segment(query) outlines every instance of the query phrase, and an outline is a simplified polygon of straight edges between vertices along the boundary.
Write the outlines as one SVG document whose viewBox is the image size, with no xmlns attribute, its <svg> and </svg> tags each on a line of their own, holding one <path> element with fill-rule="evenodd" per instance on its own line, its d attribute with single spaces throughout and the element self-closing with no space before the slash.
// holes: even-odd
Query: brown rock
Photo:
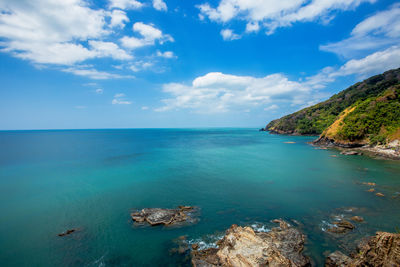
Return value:
<svg viewBox="0 0 400 267">
<path fill-rule="evenodd" d="M 359 249 L 358 253 L 352 258 L 348 257 L 340 252 L 335 252 L 329 255 L 326 260 L 325 266 L 328 267 L 357 267 L 372 266 L 389 267 L 400 266 L 400 234 L 396 234 L 384 232 L 377 232 L 375 236 L 369 239 L 369 241 L 362 245 Z"/>
<path fill-rule="evenodd" d="M 192 249 L 193 250 L 197 250 L 199 248 L 199 244 L 193 244 L 191 245 Z"/>
<path fill-rule="evenodd" d="M 349 266 L 350 263 L 352 259 L 346 255 L 339 251 L 336 251 L 332 253 L 326 258 L 325 265 L 325 267 L 342 267 Z"/>
<path fill-rule="evenodd" d="M 336 226 L 334 226 L 328 229 L 327 230 L 327 231 L 332 233 L 341 234 L 346 233 L 354 229 L 355 227 L 353 224 L 346 220 L 340 220 L 342 221 L 334 222 L 332 223 Z"/>
<path fill-rule="evenodd" d="M 246 266 L 250 267 L 267 266 L 295 267 L 310 266 L 310 260 L 302 254 L 305 238 L 297 229 L 290 227 L 287 223 L 282 220 L 274 220 L 282 226 L 277 227 L 266 233 L 256 232 L 251 227 L 241 227 L 233 224 L 226 232 L 225 236 L 218 243 L 219 248 L 214 248 L 192 251 L 192 263 L 194 267 L 235 266 Z"/>
<path fill-rule="evenodd" d="M 376 186 L 376 183 L 372 182 L 364 182 L 361 184 L 372 186 Z"/>
<path fill-rule="evenodd" d="M 375 190 L 376 189 L 372 188 L 368 190 L 366 191 L 368 192 L 374 192 Z"/>
<path fill-rule="evenodd" d="M 364 218 L 360 216 L 354 216 L 349 219 L 356 222 L 363 222 L 364 220 Z"/>
<path fill-rule="evenodd" d="M 381 197 L 384 197 L 384 194 L 383 194 L 379 192 L 374 195 Z"/>
<path fill-rule="evenodd" d="M 158 225 L 169 225 L 185 221 L 189 219 L 188 213 L 194 209 L 193 207 L 185 206 L 180 206 L 176 209 L 172 209 L 150 208 L 145 208 L 138 212 L 131 213 L 131 217 L 133 221 L 140 223 L 146 222 L 153 226 Z"/>
<path fill-rule="evenodd" d="M 362 155 L 362 153 L 357 151 L 351 150 L 347 150 L 343 151 L 339 154 L 346 155 Z"/>
</svg>

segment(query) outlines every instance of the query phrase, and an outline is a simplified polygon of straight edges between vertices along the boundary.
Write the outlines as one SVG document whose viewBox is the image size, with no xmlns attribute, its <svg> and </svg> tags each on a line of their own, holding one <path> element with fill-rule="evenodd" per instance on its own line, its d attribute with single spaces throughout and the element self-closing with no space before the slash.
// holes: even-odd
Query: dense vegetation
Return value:
<svg viewBox="0 0 400 267">
<path fill-rule="evenodd" d="M 362 141 L 372 144 L 384 144 L 389 140 L 393 139 L 393 135 L 397 133 L 400 128 L 400 85 L 392 87 L 377 97 L 371 97 L 363 101 L 358 102 L 352 106 L 356 108 L 347 115 L 344 118 L 341 124 L 337 129 L 335 139 L 353 142 Z"/>
<path fill-rule="evenodd" d="M 339 135 L 345 140 L 358 140 L 366 135 L 373 134 L 377 138 L 384 135 L 376 133 L 386 131 L 388 135 L 392 131 L 392 127 L 396 127 L 394 122 L 399 118 L 398 109 L 398 94 L 396 99 L 388 101 L 377 101 L 376 97 L 382 97 L 386 90 L 392 86 L 400 84 L 400 68 L 398 68 L 372 77 L 361 82 L 357 83 L 345 90 L 333 96 L 328 100 L 273 121 L 266 126 L 266 130 L 278 133 L 287 134 L 312 135 L 320 134 L 332 124 L 345 109 L 355 105 L 361 105 L 355 110 L 356 113 L 347 116 L 344 120 L 345 127 L 341 127 Z M 385 125 L 384 130 L 380 129 L 381 125 Z"/>
</svg>

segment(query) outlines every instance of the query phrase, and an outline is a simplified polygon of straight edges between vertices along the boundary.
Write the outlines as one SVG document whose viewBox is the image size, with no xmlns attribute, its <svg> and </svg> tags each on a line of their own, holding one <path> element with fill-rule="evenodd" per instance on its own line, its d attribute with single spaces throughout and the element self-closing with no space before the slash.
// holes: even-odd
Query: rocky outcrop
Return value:
<svg viewBox="0 0 400 267">
<path fill-rule="evenodd" d="M 342 233 L 346 233 L 354 229 L 355 227 L 353 224 L 346 220 L 340 220 L 342 221 L 333 222 L 332 227 L 327 230 L 328 232 L 340 234 Z"/>
<path fill-rule="evenodd" d="M 377 232 L 375 236 L 371 238 L 365 243 L 360 245 L 357 253 L 353 257 L 349 257 L 340 252 L 337 251 L 329 255 L 326 260 L 325 267 L 352 267 L 373 266 L 392 267 L 396 266 L 400 266 L 400 234 L 389 233 L 385 232 Z"/>
<path fill-rule="evenodd" d="M 349 148 L 359 148 L 365 145 L 366 144 L 361 143 L 353 142 L 355 143 L 347 142 L 339 142 L 325 136 L 322 136 L 312 142 L 315 145 L 325 147 L 330 147 Z"/>
<path fill-rule="evenodd" d="M 310 262 L 308 258 L 302 254 L 305 240 L 305 236 L 298 230 L 292 227 L 287 223 L 282 220 L 274 220 L 281 226 L 274 228 L 268 232 L 258 232 L 249 227 L 241 227 L 233 224 L 226 232 L 225 236 L 217 243 L 218 248 L 212 248 L 201 250 L 193 250 L 191 253 L 193 266 L 197 267 L 230 266 L 270 266 L 293 267 L 310 266 Z"/>
<path fill-rule="evenodd" d="M 170 225 L 187 221 L 192 218 L 192 213 L 195 208 L 190 206 L 180 206 L 175 209 L 150 208 L 145 208 L 140 211 L 131 213 L 131 217 L 135 222 L 140 223 L 147 223 L 153 226 L 158 225 Z"/>
</svg>

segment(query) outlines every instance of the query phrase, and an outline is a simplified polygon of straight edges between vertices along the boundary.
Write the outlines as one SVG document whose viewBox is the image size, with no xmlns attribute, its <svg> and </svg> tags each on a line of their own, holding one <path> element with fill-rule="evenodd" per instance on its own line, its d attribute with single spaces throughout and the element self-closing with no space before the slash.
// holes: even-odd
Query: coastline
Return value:
<svg viewBox="0 0 400 267">
<path fill-rule="evenodd" d="M 321 137 L 311 143 L 312 145 L 320 147 L 329 148 L 335 148 L 341 150 L 341 152 L 346 152 L 355 151 L 371 157 L 389 160 L 400 160 L 400 151 L 399 142 L 390 143 L 387 145 L 380 145 L 372 146 L 364 144 L 354 143 L 338 143 L 328 138 L 324 137 Z"/>
<path fill-rule="evenodd" d="M 391 145 L 390 144 L 385 146 L 381 145 L 372 146 L 364 144 L 354 143 L 338 143 L 328 138 L 317 135 L 304 135 L 297 133 L 289 133 L 281 131 L 267 130 L 263 128 L 261 131 L 269 132 L 267 133 L 272 134 L 291 136 L 315 136 L 316 140 L 308 143 L 316 147 L 327 148 L 332 148 L 340 150 L 342 152 L 357 151 L 359 155 L 362 154 L 373 158 L 389 160 L 400 160 L 400 142 L 395 144 Z"/>
</svg>

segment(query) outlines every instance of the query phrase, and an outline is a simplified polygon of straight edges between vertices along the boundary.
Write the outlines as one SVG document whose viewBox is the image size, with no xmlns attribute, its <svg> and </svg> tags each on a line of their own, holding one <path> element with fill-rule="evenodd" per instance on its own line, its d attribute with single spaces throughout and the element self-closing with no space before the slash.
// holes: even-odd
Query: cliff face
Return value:
<svg viewBox="0 0 400 267">
<path fill-rule="evenodd" d="M 320 135 L 337 120 L 339 115 L 348 108 L 356 104 L 371 98 L 378 97 L 391 87 L 400 84 L 400 68 L 385 72 L 385 73 L 371 77 L 361 82 L 357 83 L 343 91 L 333 96 L 328 100 L 273 121 L 268 124 L 265 129 L 274 133 L 296 135 Z"/>
</svg>

